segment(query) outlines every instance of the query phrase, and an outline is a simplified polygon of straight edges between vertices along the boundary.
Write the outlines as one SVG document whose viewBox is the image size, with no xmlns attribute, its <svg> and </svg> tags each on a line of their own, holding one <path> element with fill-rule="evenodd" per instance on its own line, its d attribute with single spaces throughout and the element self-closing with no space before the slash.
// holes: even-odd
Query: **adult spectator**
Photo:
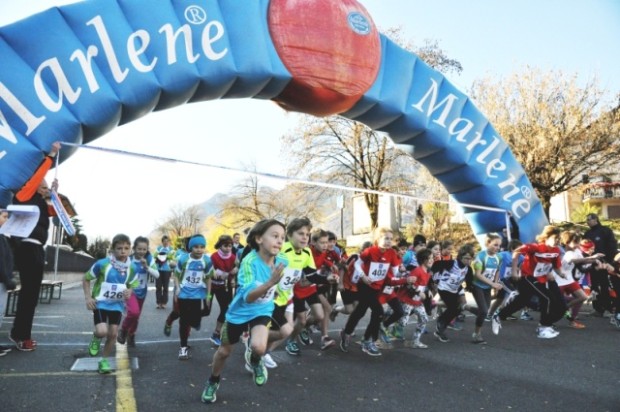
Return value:
<svg viewBox="0 0 620 412">
<path fill-rule="evenodd" d="M 597 214 L 592 213 L 587 215 L 586 222 L 590 229 L 584 234 L 584 238 L 589 239 L 594 242 L 595 248 L 594 253 L 601 253 L 605 255 L 605 261 L 613 264 L 614 258 L 618 251 L 618 243 L 612 230 L 608 227 L 601 225 Z M 598 269 L 592 271 L 590 275 L 591 281 L 591 290 L 596 291 L 597 295 L 596 300 L 593 304 L 594 309 L 593 316 L 602 316 L 606 310 L 611 311 L 611 301 L 609 293 L 609 283 L 608 274 L 605 269 Z"/>
<path fill-rule="evenodd" d="M 161 239 L 162 244 L 156 247 L 156 262 L 159 273 L 159 277 L 156 281 L 156 307 L 159 309 L 164 309 L 168 302 L 169 294 L 169 286 L 171 274 L 174 264 L 176 251 L 171 245 L 170 238 L 165 234 Z"/>
<path fill-rule="evenodd" d="M 29 181 L 15 194 L 14 203 L 24 205 L 35 205 L 40 211 L 38 222 L 27 238 L 16 238 L 15 259 L 15 264 L 18 270 L 21 288 L 17 305 L 16 316 L 8 338 L 15 343 L 17 349 L 21 351 L 34 351 L 38 343 L 32 339 L 31 334 L 34 314 L 39 298 L 45 263 L 45 255 L 44 246 L 47 242 L 51 216 L 55 215 L 54 209 L 46 202 L 50 197 L 50 189 L 44 177 L 53 164 L 53 160 L 60 148 L 60 143 L 55 141 L 50 152 L 44 159 Z M 58 190 L 58 181 L 54 180 L 52 184 L 52 190 Z"/>
<path fill-rule="evenodd" d="M 2 325 L 4 314 L 4 308 L 6 307 L 9 290 L 14 290 L 16 286 L 13 276 L 13 271 L 14 265 L 13 260 L 13 254 L 7 238 L 4 234 L 0 234 L 0 328 Z M 0 209 L 0 228 L 9 217 L 8 211 L 4 209 Z M 0 357 L 11 351 L 11 347 L 0 345 Z"/>
<path fill-rule="evenodd" d="M 237 255 L 237 252 L 244 249 L 244 245 L 240 243 L 240 233 L 234 233 L 233 236 L 233 246 L 232 250 L 233 254 Z"/>
</svg>

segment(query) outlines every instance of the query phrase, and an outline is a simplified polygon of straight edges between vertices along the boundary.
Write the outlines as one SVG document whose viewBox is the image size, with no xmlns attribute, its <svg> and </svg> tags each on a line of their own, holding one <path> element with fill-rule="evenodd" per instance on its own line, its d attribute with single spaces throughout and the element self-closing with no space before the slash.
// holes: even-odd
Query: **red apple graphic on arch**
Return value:
<svg viewBox="0 0 620 412">
<path fill-rule="evenodd" d="M 375 26 L 364 7 L 355 0 L 271 0 L 269 8 L 269 30 L 277 52 L 286 67 L 294 77 L 280 95 L 273 99 L 286 110 L 299 111 L 321 116 L 341 113 L 351 108 L 372 85 L 376 78 L 381 61 L 381 49 L 379 35 Z"/>
</svg>

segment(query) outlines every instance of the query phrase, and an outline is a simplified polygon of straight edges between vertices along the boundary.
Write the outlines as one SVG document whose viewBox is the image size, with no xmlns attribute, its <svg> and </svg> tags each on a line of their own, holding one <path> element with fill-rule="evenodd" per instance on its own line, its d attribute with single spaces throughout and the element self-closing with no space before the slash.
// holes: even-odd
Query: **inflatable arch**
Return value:
<svg viewBox="0 0 620 412">
<path fill-rule="evenodd" d="M 0 204 L 10 204 L 12 193 L 27 181 L 55 139 L 76 144 L 90 142 L 114 128 L 157 110 L 167 109 L 184 103 L 225 98 L 253 98 L 274 100 L 284 108 L 318 115 L 339 114 L 389 134 L 396 144 L 415 146 L 413 156 L 430 170 L 462 206 L 476 235 L 505 228 L 505 214 L 473 208 L 467 205 L 481 205 L 510 211 L 520 230 L 522 240 L 530 242 L 547 222 L 542 206 L 524 172 L 505 143 L 471 101 L 440 74 L 378 32 L 366 10 L 354 0 L 171 0 L 154 3 L 150 0 L 90 0 L 48 10 L 0 29 Z"/>
</svg>

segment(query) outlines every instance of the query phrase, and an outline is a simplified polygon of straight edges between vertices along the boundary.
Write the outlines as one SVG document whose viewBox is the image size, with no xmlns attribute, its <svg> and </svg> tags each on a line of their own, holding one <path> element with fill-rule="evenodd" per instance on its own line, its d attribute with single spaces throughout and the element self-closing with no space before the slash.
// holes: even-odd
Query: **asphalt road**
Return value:
<svg viewBox="0 0 620 412">
<path fill-rule="evenodd" d="M 128 374 L 99 375 L 94 368 L 96 363 L 89 359 L 87 348 L 93 329 L 91 313 L 86 309 L 81 288 L 64 288 L 61 299 L 37 306 L 33 336 L 39 343 L 37 350 L 29 353 L 14 350 L 0 359 L 0 411 L 109 411 L 132 410 L 132 399 L 138 411 L 202 411 L 210 409 L 225 411 L 251 410 L 274 411 L 541 411 L 620 411 L 620 332 L 605 319 L 582 316 L 586 330 L 572 330 L 564 320 L 558 324 L 559 338 L 551 340 L 538 339 L 534 334 L 536 321 L 506 321 L 499 336 L 492 335 L 489 322 L 482 331 L 489 345 L 480 346 L 470 343 L 474 320 L 468 317 L 463 331 L 447 331 L 451 342 L 442 344 L 427 334 L 422 340 L 430 346 L 427 350 L 405 348 L 399 341 L 380 357 L 373 358 L 363 353 L 358 345 L 353 345 L 348 354 L 334 348 L 321 352 L 317 344 L 302 348 L 302 356 L 290 357 L 282 348 L 273 354 L 280 367 L 270 370 L 268 385 L 258 388 L 243 367 L 242 344 L 237 348 L 226 365 L 216 404 L 202 405 L 200 398 L 204 383 L 209 375 L 214 348 L 207 339 L 212 333 L 217 312 L 203 319 L 202 329 L 191 333 L 192 358 L 188 361 L 178 361 L 178 322 L 174 325 L 172 337 L 165 337 L 161 331 L 169 310 L 156 310 L 153 291 L 148 293 L 137 336 L 137 347 L 128 349 L 129 357 L 139 366 Z M 0 343 L 7 344 L 12 318 L 5 318 L 0 331 Z M 91 371 L 70 371 L 78 359 L 82 366 L 92 363 Z M 346 318 L 340 316 L 333 327 L 332 335 L 335 339 Z M 410 338 L 412 324 L 406 331 Z"/>
</svg>

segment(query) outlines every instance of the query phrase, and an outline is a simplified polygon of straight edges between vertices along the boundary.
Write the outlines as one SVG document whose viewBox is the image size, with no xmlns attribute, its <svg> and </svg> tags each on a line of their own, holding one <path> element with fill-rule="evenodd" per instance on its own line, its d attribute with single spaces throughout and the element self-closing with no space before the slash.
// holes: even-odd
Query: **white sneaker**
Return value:
<svg viewBox="0 0 620 412">
<path fill-rule="evenodd" d="M 275 362 L 270 353 L 266 353 L 263 357 L 263 359 L 265 367 L 272 369 L 277 368 L 278 364 Z"/>
<path fill-rule="evenodd" d="M 540 327 L 538 331 L 537 337 L 543 339 L 551 339 L 557 337 L 559 334 L 559 332 L 550 327 Z"/>
<path fill-rule="evenodd" d="M 411 345 L 412 348 L 421 349 L 427 349 L 428 347 L 429 346 L 419 341 L 414 341 Z"/>
<path fill-rule="evenodd" d="M 180 347 L 178 355 L 178 359 L 181 360 L 188 360 L 189 358 L 189 352 L 188 347 Z"/>
<path fill-rule="evenodd" d="M 498 335 L 501 328 L 501 322 L 498 314 L 494 314 L 492 318 L 492 332 L 496 335 Z"/>
</svg>

